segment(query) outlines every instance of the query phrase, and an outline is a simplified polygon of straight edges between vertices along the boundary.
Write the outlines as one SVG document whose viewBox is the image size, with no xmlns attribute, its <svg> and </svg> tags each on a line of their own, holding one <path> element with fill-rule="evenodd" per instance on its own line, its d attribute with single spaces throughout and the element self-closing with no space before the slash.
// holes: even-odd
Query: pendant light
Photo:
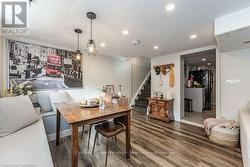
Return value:
<svg viewBox="0 0 250 167">
<path fill-rule="evenodd" d="M 82 32 L 82 30 L 80 29 L 74 29 L 74 32 L 77 33 L 77 48 L 75 56 L 76 61 L 77 60 L 81 60 L 82 54 L 79 48 L 79 36 Z"/>
<path fill-rule="evenodd" d="M 91 34 L 90 39 L 88 41 L 87 46 L 85 51 L 89 56 L 93 55 L 94 57 L 97 53 L 97 51 L 95 42 L 92 38 L 92 20 L 96 19 L 96 14 L 92 12 L 87 12 L 87 16 L 91 21 L 91 28 L 90 26 Z"/>
</svg>

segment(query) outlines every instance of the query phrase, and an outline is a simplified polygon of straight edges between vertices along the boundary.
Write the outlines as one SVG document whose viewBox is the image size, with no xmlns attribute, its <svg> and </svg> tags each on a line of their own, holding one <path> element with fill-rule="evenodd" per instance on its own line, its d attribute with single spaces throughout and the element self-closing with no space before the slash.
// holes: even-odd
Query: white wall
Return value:
<svg viewBox="0 0 250 167">
<path fill-rule="evenodd" d="M 173 93 L 175 99 L 174 104 L 174 113 L 175 119 L 176 121 L 180 121 L 184 114 L 184 66 L 184 62 L 181 58 L 182 55 L 190 54 L 192 53 L 204 51 L 214 49 L 216 49 L 216 46 L 206 46 L 208 47 L 204 47 L 185 51 L 175 53 L 159 57 L 153 58 L 151 60 L 151 74 L 152 78 L 151 85 L 151 95 L 153 95 L 153 92 L 158 91 L 162 91 L 165 95 L 168 91 L 169 92 Z M 153 66 L 157 65 L 166 64 L 171 64 L 169 63 L 174 63 L 175 67 L 174 66 L 175 82 L 175 86 L 172 88 L 169 87 L 168 82 L 169 75 L 164 76 L 162 77 L 163 83 L 162 87 L 159 84 L 159 76 L 156 75 L 153 69 Z M 218 110 L 216 110 L 216 114 L 221 111 L 219 109 L 219 104 L 215 107 L 217 108 L 218 106 Z M 220 96 L 219 92 L 218 94 L 217 92 L 216 97 Z M 216 78 L 219 84 L 219 79 Z M 219 75 L 216 76 L 219 77 Z"/>
<path fill-rule="evenodd" d="M 97 56 L 94 57 L 84 56 L 83 63 L 83 73 L 84 89 L 86 89 L 96 91 L 100 91 L 97 89 L 101 89 L 104 86 L 109 85 L 107 84 L 115 85 L 115 92 L 119 91 L 118 90 L 118 85 L 122 85 L 122 93 L 127 96 L 131 98 L 130 91 L 131 87 L 130 82 L 131 84 L 130 71 L 130 62 L 125 60 L 116 59 L 107 57 Z"/>
<path fill-rule="evenodd" d="M 130 59 L 132 66 L 131 65 L 132 70 L 132 74 L 131 72 L 132 78 L 131 76 L 132 80 L 131 86 L 132 92 L 132 96 L 134 96 L 137 92 L 145 78 L 145 76 L 149 73 L 151 65 L 151 60 L 149 58 L 137 57 L 135 58 Z"/>
<path fill-rule="evenodd" d="M 171 92 L 174 96 L 175 99 L 174 104 L 174 116 L 176 121 L 180 121 L 181 118 L 180 113 L 180 105 L 181 107 L 180 101 L 181 103 L 180 97 L 181 99 L 180 92 L 180 55 L 177 53 L 173 54 L 172 54 L 151 59 L 151 94 L 152 96 L 155 91 L 160 91 L 164 93 L 164 97 L 165 96 L 167 92 Z M 153 66 L 158 65 L 167 64 L 171 64 L 173 63 L 175 65 L 174 69 L 175 81 L 175 85 L 173 88 L 169 87 L 168 80 L 169 82 L 169 76 L 168 74 L 164 76 L 162 74 L 163 85 L 160 86 L 159 82 L 160 76 L 156 74 L 153 68 Z"/>
<path fill-rule="evenodd" d="M 140 57 L 134 58 L 129 59 L 131 60 L 124 60 L 106 57 L 97 56 L 95 57 L 84 56 L 83 65 L 84 68 L 83 71 L 84 88 L 87 89 L 95 90 L 109 84 L 115 85 L 115 92 L 117 92 L 119 88 L 118 85 L 122 85 L 122 93 L 126 96 L 130 98 L 134 96 L 150 70 L 150 66 L 151 62 L 149 58 Z"/>
<path fill-rule="evenodd" d="M 241 10 L 219 18 L 215 19 L 215 35 L 218 36 L 218 35 L 226 33 L 240 29 L 242 29 L 250 26 L 250 18 L 249 20 L 250 13 L 250 9 L 249 7 L 245 9 L 243 9 Z"/>
<path fill-rule="evenodd" d="M 0 38 L 0 98 L 2 96 L 3 84 L 3 47 L 2 49 L 3 45 L 3 39 L 1 35 Z"/>
<path fill-rule="evenodd" d="M 228 119 L 233 119 L 237 121 L 239 120 L 239 109 L 246 105 L 247 101 L 249 101 L 250 99 L 250 49 L 243 49 L 245 50 L 240 50 L 229 52 L 221 53 L 221 117 L 224 117 Z M 226 84 L 226 80 L 236 80 L 234 79 L 240 79 L 242 84 L 238 85 L 228 85 Z"/>
</svg>

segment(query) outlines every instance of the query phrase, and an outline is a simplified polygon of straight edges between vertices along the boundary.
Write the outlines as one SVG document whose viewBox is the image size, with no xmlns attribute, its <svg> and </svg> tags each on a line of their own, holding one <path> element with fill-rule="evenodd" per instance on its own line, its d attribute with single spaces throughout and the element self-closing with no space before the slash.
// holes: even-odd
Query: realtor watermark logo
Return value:
<svg viewBox="0 0 250 167">
<path fill-rule="evenodd" d="M 23 1 L 3 1 L 1 5 L 2 5 L 2 19 L 1 24 L 2 22 L 1 31 L 1 35 L 28 35 L 29 31 L 29 30 L 27 27 L 27 2 Z"/>
</svg>

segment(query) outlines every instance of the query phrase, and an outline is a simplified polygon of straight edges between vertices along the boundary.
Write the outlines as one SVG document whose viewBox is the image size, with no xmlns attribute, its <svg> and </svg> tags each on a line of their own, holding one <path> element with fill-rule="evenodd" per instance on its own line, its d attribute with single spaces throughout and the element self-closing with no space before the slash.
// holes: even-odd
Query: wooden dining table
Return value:
<svg viewBox="0 0 250 167">
<path fill-rule="evenodd" d="M 134 109 L 127 105 L 121 104 L 110 104 L 105 107 L 105 109 L 93 108 L 85 108 L 80 105 L 81 104 L 75 103 L 69 103 L 65 102 L 67 103 L 56 103 L 55 105 L 57 109 L 56 124 L 56 145 L 59 145 L 60 141 L 60 128 L 61 116 L 63 117 L 66 122 L 70 125 L 71 131 L 71 166 L 74 167 L 78 167 L 78 153 L 79 149 L 78 144 L 78 127 L 83 125 L 87 125 L 107 120 L 114 118 L 114 120 L 116 120 L 120 122 L 123 122 L 126 127 L 126 159 L 130 158 L 131 145 L 130 144 L 130 129 L 131 115 L 131 111 Z"/>
</svg>

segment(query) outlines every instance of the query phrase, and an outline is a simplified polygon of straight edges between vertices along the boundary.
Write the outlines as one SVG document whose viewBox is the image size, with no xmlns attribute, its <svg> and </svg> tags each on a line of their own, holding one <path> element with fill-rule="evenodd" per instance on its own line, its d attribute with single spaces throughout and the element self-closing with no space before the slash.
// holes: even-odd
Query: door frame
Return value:
<svg viewBox="0 0 250 167">
<path fill-rule="evenodd" d="M 214 46 L 205 47 L 187 51 L 182 53 L 180 56 L 180 94 L 180 111 L 181 121 L 184 116 L 184 78 L 184 57 L 185 55 L 195 53 L 204 51 L 209 50 L 215 49 L 216 59 L 216 83 L 215 87 L 216 91 L 216 117 L 218 120 L 221 116 L 221 56 L 218 48 L 216 45 L 212 45 Z"/>
</svg>

